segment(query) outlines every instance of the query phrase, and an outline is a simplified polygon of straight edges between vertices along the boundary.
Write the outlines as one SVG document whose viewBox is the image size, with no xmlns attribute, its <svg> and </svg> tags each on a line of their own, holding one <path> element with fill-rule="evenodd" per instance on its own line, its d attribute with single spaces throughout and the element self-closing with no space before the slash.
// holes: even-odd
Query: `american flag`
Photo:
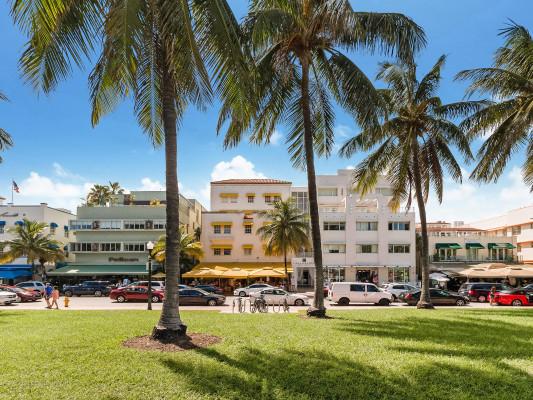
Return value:
<svg viewBox="0 0 533 400">
<path fill-rule="evenodd" d="M 16 182 L 13 179 L 12 184 L 12 188 L 15 192 L 19 193 L 20 191 L 20 190 Z"/>
</svg>

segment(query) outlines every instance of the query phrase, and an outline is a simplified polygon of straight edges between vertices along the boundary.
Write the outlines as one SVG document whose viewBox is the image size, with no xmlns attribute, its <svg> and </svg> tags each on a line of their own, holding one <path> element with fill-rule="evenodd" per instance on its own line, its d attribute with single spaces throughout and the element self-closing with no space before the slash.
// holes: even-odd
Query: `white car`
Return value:
<svg viewBox="0 0 533 400">
<path fill-rule="evenodd" d="M 154 289 L 164 291 L 165 289 L 165 283 L 162 281 L 152 281 L 151 283 L 152 289 Z M 135 281 L 137 282 L 130 283 L 128 286 L 148 286 L 148 281 Z"/>
<path fill-rule="evenodd" d="M 4 305 L 8 305 L 17 302 L 17 296 L 15 293 L 7 291 L 1 290 L 0 291 L 0 304 Z"/>
<path fill-rule="evenodd" d="M 415 286 L 409 284 L 401 283 L 388 283 L 383 285 L 382 284 L 382 289 L 387 292 L 391 293 L 393 296 L 393 301 L 397 301 L 400 295 L 400 294 L 420 289 Z"/>
<path fill-rule="evenodd" d="M 387 306 L 393 301 L 393 295 L 378 288 L 375 284 L 362 282 L 333 282 L 328 294 L 328 298 L 332 301 L 340 305 L 347 305 L 351 303 L 373 303 L 378 305 Z"/>
<path fill-rule="evenodd" d="M 282 289 L 273 288 L 269 288 L 258 291 L 250 293 L 250 298 L 256 298 L 263 297 L 267 304 L 284 304 L 284 300 L 287 299 L 287 305 L 303 306 L 309 304 L 309 298 L 304 295 L 296 293 L 289 293 Z"/>
<path fill-rule="evenodd" d="M 274 289 L 276 288 L 268 284 L 258 283 L 255 284 L 253 284 L 246 287 L 240 288 L 234 290 L 234 296 L 238 296 L 243 297 L 249 296 L 251 293 L 259 291 L 265 289 Z"/>
<path fill-rule="evenodd" d="M 45 289 L 45 285 L 43 282 L 37 281 L 25 281 L 27 282 L 22 282 L 15 285 L 16 286 L 23 289 L 37 291 L 42 295 L 44 295 Z"/>
</svg>

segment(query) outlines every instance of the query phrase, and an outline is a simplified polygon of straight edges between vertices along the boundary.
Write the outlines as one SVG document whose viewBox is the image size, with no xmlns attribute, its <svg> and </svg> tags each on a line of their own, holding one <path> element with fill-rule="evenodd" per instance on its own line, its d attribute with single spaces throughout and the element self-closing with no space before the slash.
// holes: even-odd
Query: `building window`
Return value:
<svg viewBox="0 0 533 400">
<path fill-rule="evenodd" d="M 393 254 L 402 253 L 410 253 L 410 245 L 408 244 L 389 244 L 389 253 L 395 253 Z"/>
<path fill-rule="evenodd" d="M 69 230 L 65 230 L 64 233 L 65 238 L 69 238 Z M 3 227 L 1 227 L 1 231 L 2 230 L 0 233 L 3 233 Z"/>
<path fill-rule="evenodd" d="M 252 232 L 252 225 L 245 225 L 244 228 L 244 233 L 247 234 L 251 234 Z"/>
<path fill-rule="evenodd" d="M 153 225 L 153 229 L 158 230 L 162 230 L 166 229 L 166 223 L 161 221 L 154 221 Z"/>
<path fill-rule="evenodd" d="M 337 196 L 338 194 L 338 189 L 336 188 L 319 188 L 318 191 L 318 196 Z"/>
<path fill-rule="evenodd" d="M 248 195 L 247 197 L 248 203 L 254 203 L 255 197 L 256 196 Z"/>
<path fill-rule="evenodd" d="M 222 197 L 221 202 L 224 203 L 237 203 L 238 201 L 238 197 Z"/>
<path fill-rule="evenodd" d="M 388 225 L 388 230 L 391 231 L 409 231 L 410 229 L 410 223 L 408 222 L 389 222 Z"/>
<path fill-rule="evenodd" d="M 125 221 L 124 224 L 124 229 L 131 230 L 144 230 L 145 228 L 145 221 Z"/>
<path fill-rule="evenodd" d="M 124 243 L 124 251 L 127 252 L 143 252 L 146 250 L 145 247 L 145 243 Z"/>
<path fill-rule="evenodd" d="M 70 244 L 70 248 L 72 252 L 88 252 L 92 251 L 93 248 L 92 243 L 87 243 L 71 242 Z"/>
<path fill-rule="evenodd" d="M 517 236 L 515 235 L 520 235 L 521 233 L 521 226 L 519 225 L 517 226 L 513 226 L 512 229 L 512 235 Z"/>
<path fill-rule="evenodd" d="M 221 225 L 215 225 L 213 226 L 214 230 L 214 234 L 220 234 L 221 232 Z"/>
<path fill-rule="evenodd" d="M 117 229 L 121 229 L 121 221 L 119 220 L 106 220 L 108 221 L 103 220 L 105 221 L 100 221 L 99 229 L 112 230 Z M 142 228 L 137 228 L 140 229 Z"/>
<path fill-rule="evenodd" d="M 344 244 L 329 244 L 323 246 L 323 250 L 325 253 L 336 254 L 344 254 L 346 251 L 346 245 Z"/>
<path fill-rule="evenodd" d="M 356 222 L 356 230 L 359 231 L 377 231 L 378 229 L 378 222 Z"/>
<path fill-rule="evenodd" d="M 121 244 L 119 243 L 100 243 L 100 248 L 99 248 L 101 252 L 116 252 L 121 251 Z"/>
<path fill-rule="evenodd" d="M 323 226 L 324 231 L 344 231 L 345 229 L 345 222 L 325 222 L 324 221 Z"/>
<path fill-rule="evenodd" d="M 292 197 L 295 202 L 296 207 L 302 212 L 307 214 L 309 211 L 308 195 L 307 192 L 292 192 Z"/>
<path fill-rule="evenodd" d="M 390 188 L 383 187 L 379 187 L 375 189 L 375 192 L 384 196 L 392 196 L 393 194 L 393 190 Z"/>
<path fill-rule="evenodd" d="M 231 234 L 231 225 L 224 225 L 224 234 Z"/>
<path fill-rule="evenodd" d="M 221 249 L 219 248 L 215 248 L 214 247 L 213 252 L 215 256 L 220 256 L 221 254 Z"/>
<path fill-rule="evenodd" d="M 268 195 L 269 196 L 265 196 L 264 199 L 265 199 L 265 203 L 269 203 L 268 204 L 272 203 L 272 197 Z"/>
<path fill-rule="evenodd" d="M 366 254 L 377 253 L 378 251 L 378 245 L 376 244 L 360 244 L 356 245 L 356 253 Z"/>
<path fill-rule="evenodd" d="M 54 226 L 50 226 L 50 234 L 55 235 L 56 231 L 56 227 Z"/>
<path fill-rule="evenodd" d="M 388 281 L 391 282 L 398 282 L 398 283 L 402 282 L 404 283 L 409 282 L 409 267 L 389 267 L 388 270 Z"/>
<path fill-rule="evenodd" d="M 231 255 L 231 249 L 227 248 L 223 249 L 223 253 L 226 257 L 227 256 Z"/>
<path fill-rule="evenodd" d="M 245 248 L 243 249 L 244 251 L 244 255 L 246 256 L 250 256 L 252 253 L 252 248 Z"/>
<path fill-rule="evenodd" d="M 4 225 L 0 225 L 0 234 L 3 234 L 4 232 Z"/>
</svg>

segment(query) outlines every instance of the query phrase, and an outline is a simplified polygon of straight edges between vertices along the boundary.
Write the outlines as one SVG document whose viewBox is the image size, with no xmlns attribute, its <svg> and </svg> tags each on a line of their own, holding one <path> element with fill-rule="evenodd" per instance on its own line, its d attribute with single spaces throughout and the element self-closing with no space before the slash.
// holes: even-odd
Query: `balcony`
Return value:
<svg viewBox="0 0 533 400">
<path fill-rule="evenodd" d="M 517 243 L 529 242 L 533 242 L 533 229 L 523 229 L 520 235 L 517 235 Z"/>
<path fill-rule="evenodd" d="M 69 223 L 69 231 L 107 231 L 105 232 L 113 231 L 144 231 L 149 230 L 164 231 L 166 228 L 166 220 L 134 219 L 136 220 L 128 219 L 123 220 L 115 219 L 100 219 L 98 220 L 71 220 Z"/>
<path fill-rule="evenodd" d="M 440 263 L 467 263 L 465 264 L 472 263 L 472 264 L 479 263 L 517 263 L 517 258 L 513 256 L 507 257 L 504 259 L 498 259 L 487 257 L 469 258 L 465 256 L 445 257 L 441 257 L 435 254 L 429 257 L 429 262 Z"/>
</svg>

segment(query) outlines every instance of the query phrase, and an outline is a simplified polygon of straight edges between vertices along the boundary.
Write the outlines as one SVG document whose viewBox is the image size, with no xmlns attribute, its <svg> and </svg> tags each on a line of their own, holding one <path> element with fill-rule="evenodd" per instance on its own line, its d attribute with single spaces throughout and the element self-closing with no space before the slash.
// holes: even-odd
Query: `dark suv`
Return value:
<svg viewBox="0 0 533 400">
<path fill-rule="evenodd" d="M 70 296 L 77 295 L 75 296 L 89 295 L 93 295 L 99 297 L 104 295 L 107 296 L 111 291 L 111 283 L 108 281 L 86 281 L 76 285 L 68 286 L 64 287 L 63 291 L 66 296 Z"/>
<path fill-rule="evenodd" d="M 458 293 L 463 296 L 466 296 L 472 301 L 484 302 L 488 300 L 491 288 L 495 287 L 497 291 L 512 289 L 509 286 L 501 283 L 489 283 L 484 282 L 480 283 L 465 283 L 460 286 Z"/>
</svg>

